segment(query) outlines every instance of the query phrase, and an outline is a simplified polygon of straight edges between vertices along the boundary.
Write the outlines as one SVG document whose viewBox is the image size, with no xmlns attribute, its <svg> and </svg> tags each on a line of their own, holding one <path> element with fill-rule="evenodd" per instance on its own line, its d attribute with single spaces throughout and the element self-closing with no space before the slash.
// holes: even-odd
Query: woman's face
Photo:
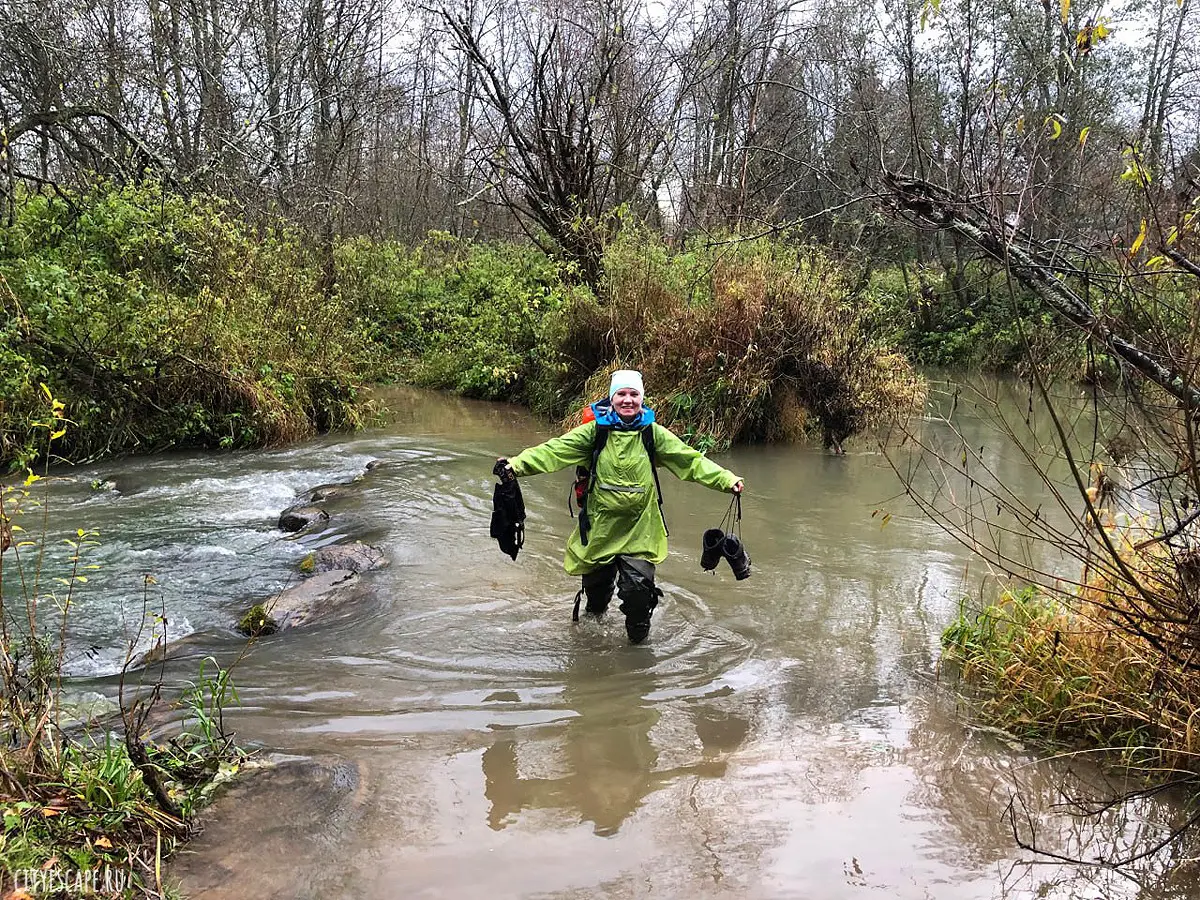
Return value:
<svg viewBox="0 0 1200 900">
<path fill-rule="evenodd" d="M 619 416 L 626 419 L 633 418 L 641 412 L 643 405 L 643 398 L 641 392 L 633 388 L 621 388 L 612 396 L 612 406 Z"/>
</svg>

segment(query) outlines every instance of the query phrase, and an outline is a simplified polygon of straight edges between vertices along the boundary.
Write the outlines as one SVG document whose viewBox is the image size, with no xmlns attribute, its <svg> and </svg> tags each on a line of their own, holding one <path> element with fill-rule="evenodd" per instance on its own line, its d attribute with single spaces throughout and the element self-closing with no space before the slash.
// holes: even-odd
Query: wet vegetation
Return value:
<svg viewBox="0 0 1200 900">
<path fill-rule="evenodd" d="M 223 710 L 238 699 L 229 671 L 210 659 L 202 663 L 197 678 L 184 686 L 172 704 L 183 712 L 179 725 L 153 725 L 165 704 L 161 669 L 134 669 L 134 647 L 145 637 L 154 652 L 161 651 L 165 633 L 163 618 L 152 611 L 152 579 L 147 575 L 140 633 L 130 642 L 115 710 L 88 711 L 71 690 L 63 668 L 68 654 L 67 630 L 77 592 L 86 589 L 96 535 L 80 530 L 71 542 L 67 570 L 56 574 L 43 569 L 46 535 L 33 524 L 43 520 L 34 489 L 38 477 L 30 475 L 24 483 L 0 489 L 0 519 L 6 526 L 0 545 L 0 744 L 0 813 L 4 817 L 0 844 L 0 890 L 10 897 L 163 897 L 162 863 L 191 832 L 198 811 L 216 786 L 236 773 L 244 758 L 224 725 Z M 42 439 L 58 440 L 66 426 L 63 406 L 47 393 L 45 419 L 39 427 Z"/>
<path fill-rule="evenodd" d="M 664 417 L 702 445 L 823 436 L 828 446 L 913 408 L 921 386 L 908 361 L 888 344 L 889 311 L 868 305 L 869 292 L 849 283 L 845 261 L 793 239 L 702 241 L 674 250 L 659 236 L 631 224 L 612 240 L 603 257 L 604 278 L 594 290 L 579 280 L 572 267 L 530 246 L 507 243 L 473 244 L 435 233 L 415 247 L 360 238 L 338 242 L 329 281 L 301 234 L 279 223 L 257 230 L 229 204 L 201 195 L 184 197 L 148 183 L 137 187 L 100 186 L 84 194 L 30 197 L 10 227 L 0 229 L 0 372 L 5 400 L 0 406 L 0 463 L 22 469 L 37 462 L 43 383 L 62 400 L 73 427 L 55 445 L 56 459 L 78 462 L 120 453 L 177 447 L 234 448 L 277 445 L 319 431 L 353 426 L 364 420 L 363 387 L 373 381 L 402 380 L 478 398 L 523 402 L 551 418 L 563 418 L 596 395 L 590 381 L 618 363 L 644 367 Z"/>
</svg>

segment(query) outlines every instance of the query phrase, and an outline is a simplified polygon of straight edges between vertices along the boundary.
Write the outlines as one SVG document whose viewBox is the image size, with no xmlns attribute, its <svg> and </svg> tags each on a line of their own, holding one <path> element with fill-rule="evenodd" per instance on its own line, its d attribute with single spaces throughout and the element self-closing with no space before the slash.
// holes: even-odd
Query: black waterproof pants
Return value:
<svg viewBox="0 0 1200 900">
<path fill-rule="evenodd" d="M 610 563 L 582 576 L 583 590 L 586 597 L 586 613 L 597 617 L 605 612 L 613 598 L 614 586 L 621 601 L 619 608 L 625 616 L 627 633 L 632 643 L 641 643 L 648 635 L 652 613 L 663 593 L 654 585 L 655 565 L 637 557 L 619 555 Z"/>
</svg>

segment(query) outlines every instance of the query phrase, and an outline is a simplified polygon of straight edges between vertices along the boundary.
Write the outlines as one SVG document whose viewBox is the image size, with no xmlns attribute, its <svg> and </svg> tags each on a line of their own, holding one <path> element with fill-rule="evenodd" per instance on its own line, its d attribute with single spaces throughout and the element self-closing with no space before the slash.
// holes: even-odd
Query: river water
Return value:
<svg viewBox="0 0 1200 900">
<path fill-rule="evenodd" d="M 742 533 L 755 567 L 748 581 L 699 569 L 700 534 L 724 514 L 728 497 L 665 477 L 672 555 L 658 570 L 665 593 L 646 646 L 630 647 L 619 619 L 571 626 L 573 583 L 561 570 L 561 550 L 573 524 L 565 506 L 571 473 L 523 480 L 529 537 L 516 563 L 501 554 L 488 536 L 492 460 L 551 436 L 554 428 L 515 408 L 399 389 L 381 397 L 392 410 L 384 427 L 268 452 L 135 458 L 58 474 L 46 492 L 52 536 L 82 528 L 100 532 L 91 558 L 101 566 L 78 596 L 70 636 L 75 687 L 113 695 L 122 634 L 129 634 L 145 602 L 165 612 L 169 637 L 190 636 L 167 669 L 168 679 L 192 678 L 203 655 L 234 660 L 244 645 L 229 628 L 246 606 L 297 580 L 296 565 L 314 546 L 356 537 L 383 548 L 391 565 L 365 576 L 366 596 L 326 622 L 262 639 L 236 663 L 241 706 L 228 715 L 241 740 L 271 751 L 337 763 L 331 783 L 255 793 L 198 840 L 177 871 L 191 897 L 794 897 L 799 898 L 1200 897 L 1194 865 L 1162 853 L 1138 863 L 1127 875 L 1036 858 L 1016 846 L 1006 808 L 1049 850 L 1109 859 L 1142 848 L 1183 812 L 1169 801 L 1127 802 L 1086 823 L 1065 815 L 1064 797 L 1108 790 L 1086 765 L 1042 759 L 999 734 L 974 726 L 938 677 L 939 635 L 966 595 L 987 582 L 978 561 L 909 506 L 885 456 L 863 443 L 839 459 L 805 447 L 744 447 L 715 457 L 747 480 Z M 278 513 L 306 488 L 360 476 L 372 460 L 380 463 L 327 507 L 333 516 L 325 531 L 297 538 L 274 530 Z M 1008 487 L 1036 502 L 1045 486 L 965 403 L 955 416 L 965 438 L 996 455 Z M 957 441 L 934 419 L 926 430 Z"/>
</svg>

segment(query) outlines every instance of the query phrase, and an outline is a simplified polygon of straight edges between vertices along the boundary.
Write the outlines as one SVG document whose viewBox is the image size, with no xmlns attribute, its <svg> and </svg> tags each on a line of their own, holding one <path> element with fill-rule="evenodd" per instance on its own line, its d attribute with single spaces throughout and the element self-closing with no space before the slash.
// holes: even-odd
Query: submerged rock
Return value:
<svg viewBox="0 0 1200 900">
<path fill-rule="evenodd" d="M 306 529 L 314 525 L 329 521 L 329 514 L 324 510 L 318 507 L 305 504 L 291 507 L 287 509 L 280 515 L 279 528 L 284 531 L 291 532 L 298 532 Z"/>
<path fill-rule="evenodd" d="M 312 504 L 325 502 L 346 494 L 348 485 L 344 484 L 330 484 L 316 487 L 309 491 L 307 503 Z"/>
<path fill-rule="evenodd" d="M 305 558 L 301 565 L 301 572 L 317 574 L 340 569 L 356 573 L 360 573 L 385 566 L 387 561 L 382 551 L 375 547 L 358 541 L 347 544 L 340 544 L 321 547 Z M 306 567 L 311 558 L 311 564 Z"/>
<path fill-rule="evenodd" d="M 170 880 L 179 883 L 184 895 L 195 900 L 240 900 L 245 898 L 339 896 L 336 892 L 327 895 L 313 891 L 311 868 L 296 863 L 317 853 L 336 861 L 353 857 L 356 827 L 372 794 L 357 763 L 335 758 L 317 760 L 278 756 L 245 764 L 235 781 L 223 787 L 213 805 L 203 813 L 203 829 L 169 865 Z"/>
</svg>

